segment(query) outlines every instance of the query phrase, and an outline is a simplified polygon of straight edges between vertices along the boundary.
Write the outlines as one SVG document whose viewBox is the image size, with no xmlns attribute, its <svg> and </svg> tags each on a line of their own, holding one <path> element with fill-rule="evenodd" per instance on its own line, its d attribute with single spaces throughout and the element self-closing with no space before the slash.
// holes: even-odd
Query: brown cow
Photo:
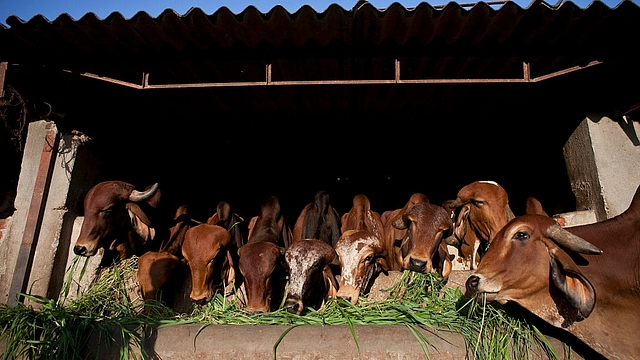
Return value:
<svg viewBox="0 0 640 360">
<path fill-rule="evenodd" d="M 277 197 L 271 196 L 262 205 L 259 215 L 251 219 L 249 226 L 248 242 L 239 249 L 239 269 L 244 281 L 244 285 L 246 292 L 246 303 L 245 310 L 250 313 L 261 312 L 267 312 L 277 309 L 284 294 L 286 270 L 285 272 L 284 253 L 291 241 L 292 234 L 290 229 L 281 213 L 280 204 Z"/>
<path fill-rule="evenodd" d="M 75 254 L 88 257 L 95 255 L 99 248 L 117 251 L 119 259 L 127 258 L 133 255 L 140 255 L 147 251 L 149 243 L 156 236 L 156 230 L 149 218 L 149 212 L 157 207 L 160 196 L 159 188 L 157 183 L 149 187 L 143 192 L 135 190 L 133 185 L 120 181 L 107 181 L 99 183 L 89 190 L 84 200 L 84 220 L 73 250 Z"/>
<path fill-rule="evenodd" d="M 232 242 L 230 232 L 218 225 L 200 224 L 187 230 L 182 247 L 182 253 L 190 268 L 192 288 L 190 298 L 195 304 L 203 304 L 211 300 L 217 290 L 222 288 L 226 296 L 232 289 L 230 285 L 235 279 L 235 265 L 231 252 L 237 252 L 236 244 Z"/>
<path fill-rule="evenodd" d="M 616 217 L 597 223 L 566 228 L 559 227 L 555 220 L 544 215 L 527 214 L 516 218 L 507 224 L 496 236 L 477 270 L 468 279 L 466 285 L 466 295 L 486 294 L 487 300 L 502 303 L 515 302 L 552 325 L 570 332 L 594 350 L 611 359 L 635 359 L 640 353 L 640 344 L 637 340 L 640 325 L 640 245 L 640 188 L 638 188 L 628 209 Z"/>
<path fill-rule="evenodd" d="M 386 211 L 382 213 L 381 218 L 384 227 L 385 245 L 388 255 L 387 260 L 389 271 L 399 271 L 403 270 L 403 257 L 400 249 L 400 245 L 405 237 L 407 232 L 407 229 L 399 229 L 392 224 L 399 219 L 401 219 L 405 212 L 419 202 L 424 202 L 429 203 L 429 200 L 427 196 L 421 193 L 413 193 L 404 207 L 399 209 Z"/>
<path fill-rule="evenodd" d="M 452 228 L 453 224 L 449 213 L 441 206 L 430 204 L 426 202 L 418 202 L 408 209 L 400 218 L 392 223 L 395 228 L 407 231 L 400 246 L 402 259 L 402 269 L 423 273 L 437 272 L 445 278 L 451 273 L 452 265 L 446 245 L 442 240 L 448 235 Z"/>
<path fill-rule="evenodd" d="M 359 296 L 367 293 L 373 281 L 381 271 L 388 272 L 388 267 L 386 259 L 387 254 L 383 238 L 384 234 L 382 222 L 379 214 L 371 210 L 369 199 L 363 194 L 354 196 L 353 205 L 350 211 L 342 216 L 342 234 L 335 247 L 336 252 L 339 256 L 340 264 L 340 279 L 337 297 L 348 300 L 355 304 L 357 303 Z"/>
<path fill-rule="evenodd" d="M 321 240 L 333 247 L 340 237 L 341 218 L 337 211 L 330 203 L 329 194 L 325 191 L 317 191 L 314 202 L 306 205 L 301 212 L 294 226 L 293 233 L 293 242 L 303 239 L 314 239 Z"/>
<path fill-rule="evenodd" d="M 461 253 L 462 257 L 468 262 L 468 269 L 475 269 L 480 261 L 494 236 L 509 220 L 513 219 L 514 215 L 509 206 L 507 193 L 500 185 L 492 181 L 476 181 L 465 186 L 459 191 L 455 200 L 448 205 L 455 211 L 454 229 L 453 235 L 445 239 L 446 243 L 460 249 L 464 246 L 468 250 Z"/>
<path fill-rule="evenodd" d="M 333 248 L 324 241 L 315 239 L 302 239 L 295 242 L 286 250 L 285 259 L 288 267 L 289 279 L 284 307 L 289 312 L 300 315 L 307 306 L 318 310 L 330 296 L 335 298 L 337 291 L 337 285 L 335 277 L 330 266 L 337 257 Z"/>
<path fill-rule="evenodd" d="M 174 218 L 175 224 L 170 230 L 170 236 L 167 242 L 162 245 L 158 252 L 150 251 L 140 256 L 138 263 L 138 279 L 144 299 L 160 299 L 157 292 L 162 288 L 166 294 L 170 292 L 169 296 L 163 296 L 164 300 L 171 300 L 177 290 L 184 291 L 183 285 L 191 286 L 191 272 L 189 266 L 199 266 L 192 262 L 188 267 L 183 255 L 183 243 L 187 230 L 203 223 L 192 219 L 188 212 L 188 207 L 184 205 L 178 208 Z M 220 226 L 231 231 L 232 241 L 224 250 L 227 258 L 222 260 L 224 264 L 228 264 L 229 268 L 224 268 L 227 273 L 227 285 L 235 276 L 238 262 L 236 244 L 244 242 L 241 224 L 243 220 L 236 214 L 232 212 L 229 204 L 224 201 L 220 201 L 217 206 L 216 213 L 207 220 L 207 224 Z M 191 251 L 202 252 L 198 254 L 189 254 L 189 257 L 194 259 L 198 256 L 205 256 L 208 252 L 198 247 L 190 249 L 184 249 L 187 253 Z M 207 293 L 201 288 L 196 289 L 195 293 Z M 197 299 L 195 303 L 201 303 L 203 299 Z M 213 258 L 208 261 L 202 260 L 205 264 L 211 262 Z M 217 255 L 209 252 L 208 256 Z M 227 291 L 232 290 L 228 286 Z"/>
<path fill-rule="evenodd" d="M 171 292 L 177 288 L 176 281 L 180 281 L 183 277 L 182 261 L 183 257 L 182 252 L 182 246 L 185 234 L 188 229 L 200 223 L 190 218 L 187 205 L 183 205 L 177 209 L 174 219 L 175 224 L 170 229 L 168 241 L 162 245 L 159 251 L 149 251 L 141 255 L 138 260 L 137 278 L 141 289 L 143 299 L 148 300 L 166 300 L 172 298 L 172 296 L 160 296 L 159 292 L 163 289 Z M 165 285 L 170 283 L 173 283 L 169 288 Z"/>
</svg>

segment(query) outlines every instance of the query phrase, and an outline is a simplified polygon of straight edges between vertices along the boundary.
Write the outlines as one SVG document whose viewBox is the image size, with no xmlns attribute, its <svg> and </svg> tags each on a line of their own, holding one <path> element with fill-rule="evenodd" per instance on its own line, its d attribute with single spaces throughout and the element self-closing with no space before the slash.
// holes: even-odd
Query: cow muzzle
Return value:
<svg viewBox="0 0 640 360">
<path fill-rule="evenodd" d="M 302 312 L 304 308 L 304 305 L 301 299 L 297 296 L 289 296 L 286 300 L 283 306 L 283 308 L 287 310 L 289 313 L 297 315 L 301 315 Z"/>
<path fill-rule="evenodd" d="M 431 271 L 432 269 L 432 265 L 429 261 L 425 261 L 410 257 L 407 263 L 407 268 L 408 270 L 420 273 L 427 273 Z"/>
<path fill-rule="evenodd" d="M 81 256 L 88 257 L 94 256 L 97 252 L 97 248 L 96 246 L 86 245 L 76 244 L 73 249 L 73 252 L 77 255 Z"/>
<path fill-rule="evenodd" d="M 493 289 L 481 275 L 471 275 L 464 284 L 466 289 L 465 296 L 467 298 L 471 298 L 476 295 L 481 294 L 485 296 L 487 301 L 495 301 L 499 290 L 498 289 Z M 493 292 L 492 290 L 497 290 Z"/>
<path fill-rule="evenodd" d="M 339 289 L 337 293 L 337 298 L 345 300 L 351 302 L 352 304 L 356 304 L 359 298 L 360 289 L 348 284 L 341 283 Z"/>
<path fill-rule="evenodd" d="M 478 293 L 478 286 L 480 281 L 479 277 L 475 275 L 471 275 L 465 282 L 466 294 L 464 294 L 468 297 L 471 297 Z"/>
</svg>

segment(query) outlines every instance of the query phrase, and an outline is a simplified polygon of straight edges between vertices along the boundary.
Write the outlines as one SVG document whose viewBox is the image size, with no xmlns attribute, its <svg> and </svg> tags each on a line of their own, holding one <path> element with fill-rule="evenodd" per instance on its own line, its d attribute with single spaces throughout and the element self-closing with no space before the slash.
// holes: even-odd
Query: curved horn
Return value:
<svg viewBox="0 0 640 360">
<path fill-rule="evenodd" d="M 559 224 L 555 224 L 547 227 L 547 235 L 559 244 L 569 249 L 580 253 L 596 255 L 602 254 L 602 250 L 578 236 L 561 227 Z"/>
<path fill-rule="evenodd" d="M 160 184 L 156 183 L 153 185 L 148 189 L 144 191 L 141 191 L 133 190 L 129 197 L 129 200 L 133 202 L 137 202 L 146 200 L 150 198 L 155 194 L 158 189 L 159 185 Z"/>
<path fill-rule="evenodd" d="M 464 204 L 463 203 L 459 198 L 457 198 L 448 205 L 449 209 L 455 209 L 460 207 Z"/>
</svg>

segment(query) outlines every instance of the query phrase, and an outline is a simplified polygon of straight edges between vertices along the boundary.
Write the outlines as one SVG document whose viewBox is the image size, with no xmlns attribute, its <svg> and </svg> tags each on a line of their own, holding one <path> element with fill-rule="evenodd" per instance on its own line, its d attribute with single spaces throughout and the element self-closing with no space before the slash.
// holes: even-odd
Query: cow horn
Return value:
<svg viewBox="0 0 640 360">
<path fill-rule="evenodd" d="M 460 207 L 464 204 L 463 203 L 459 198 L 457 198 L 448 205 L 449 209 L 455 209 Z"/>
<path fill-rule="evenodd" d="M 144 191 L 140 191 L 134 190 L 130 193 L 129 200 L 133 202 L 137 202 L 146 200 L 150 198 L 155 194 L 158 189 L 159 185 L 160 184 L 156 183 L 153 185 L 148 189 Z"/>
<path fill-rule="evenodd" d="M 580 253 L 596 255 L 602 254 L 602 250 L 578 236 L 561 227 L 559 224 L 549 225 L 547 229 L 547 235 L 559 244 L 569 249 Z"/>
</svg>

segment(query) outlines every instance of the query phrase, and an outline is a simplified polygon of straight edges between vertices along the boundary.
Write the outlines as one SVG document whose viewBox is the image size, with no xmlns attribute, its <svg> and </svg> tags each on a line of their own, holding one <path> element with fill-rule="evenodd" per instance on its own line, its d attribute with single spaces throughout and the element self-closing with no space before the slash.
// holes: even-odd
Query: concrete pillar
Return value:
<svg viewBox="0 0 640 360">
<path fill-rule="evenodd" d="M 636 190 L 640 183 L 640 124 L 624 117 L 617 121 L 601 115 L 589 115 L 577 128 L 565 144 L 563 150 L 568 173 L 572 189 L 576 197 L 576 211 L 591 210 L 595 212 L 598 222 L 615 216 L 625 211 L 628 207 Z"/>
<path fill-rule="evenodd" d="M 29 123 L 28 133 L 23 156 L 15 203 L 15 210 L 6 233 L 0 240 L 0 301 L 9 305 L 16 305 L 18 293 L 26 293 L 51 298 L 57 297 L 62 280 L 56 274 L 64 273 L 64 267 L 66 263 L 70 235 L 72 226 L 64 226 L 71 223 L 77 214 L 70 214 L 67 207 L 76 159 L 78 154 L 78 146 L 88 139 L 79 134 L 60 135 L 54 122 L 42 120 Z"/>
</svg>

